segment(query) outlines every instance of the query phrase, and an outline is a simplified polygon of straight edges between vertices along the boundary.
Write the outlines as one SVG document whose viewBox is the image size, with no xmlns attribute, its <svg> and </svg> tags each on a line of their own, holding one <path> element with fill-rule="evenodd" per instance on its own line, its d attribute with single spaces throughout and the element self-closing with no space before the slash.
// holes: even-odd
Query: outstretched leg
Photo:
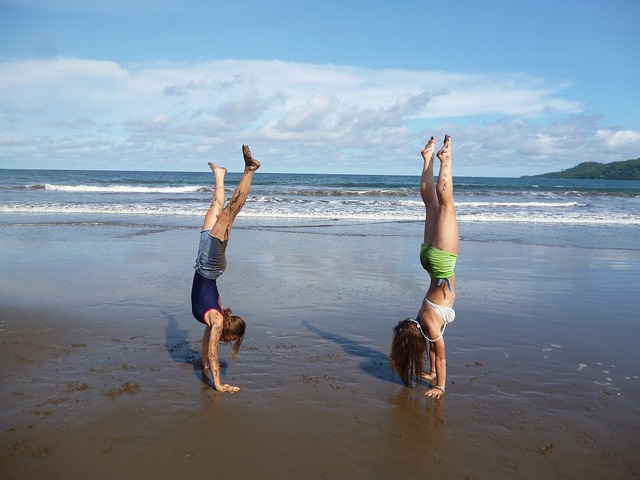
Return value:
<svg viewBox="0 0 640 480">
<path fill-rule="evenodd" d="M 224 178 L 227 171 L 226 168 L 217 166 L 210 162 L 209 161 L 209 166 L 214 174 L 215 183 L 214 186 L 214 191 L 210 207 L 209 208 L 206 213 L 203 225 L 202 230 L 211 230 L 215 224 L 216 221 L 224 206 L 225 201 L 224 184 Z"/>
<path fill-rule="evenodd" d="M 242 148 L 245 164 L 244 171 L 240 181 L 229 202 L 222 210 L 218 216 L 210 234 L 214 237 L 222 241 L 228 240 L 230 232 L 233 222 L 245 203 L 248 196 L 253 176 L 255 172 L 260 166 L 260 162 L 254 159 L 248 146 L 244 144 Z"/>
<path fill-rule="evenodd" d="M 457 255 L 459 242 L 459 232 L 454 199 L 450 136 L 445 134 L 444 146 L 438 151 L 437 156 L 441 163 L 436 190 L 439 206 L 438 221 L 433 246 L 442 250 Z"/>
<path fill-rule="evenodd" d="M 432 244 L 434 240 L 437 225 L 439 210 L 439 203 L 436 191 L 433 169 L 435 147 L 436 139 L 432 136 L 421 152 L 424 163 L 421 178 L 420 190 L 422 199 L 425 205 L 426 215 L 424 233 L 424 243 L 428 244 Z"/>
</svg>

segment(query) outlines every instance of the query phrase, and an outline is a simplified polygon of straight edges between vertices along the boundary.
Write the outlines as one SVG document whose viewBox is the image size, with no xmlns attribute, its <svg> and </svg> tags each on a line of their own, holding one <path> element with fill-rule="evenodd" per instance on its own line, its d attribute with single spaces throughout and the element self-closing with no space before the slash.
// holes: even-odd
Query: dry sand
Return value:
<svg viewBox="0 0 640 480">
<path fill-rule="evenodd" d="M 406 389 L 388 369 L 387 354 L 393 323 L 416 312 L 427 282 L 417 259 L 419 238 L 397 235 L 389 225 L 366 225 L 342 232 L 333 227 L 234 230 L 228 250 L 228 269 L 219 282 L 223 303 L 247 319 L 249 328 L 237 362 L 226 361 L 229 350 L 223 347 L 223 380 L 241 387 L 239 394 L 218 394 L 201 375 L 199 350 L 202 328 L 190 315 L 189 290 L 198 231 L 142 229 L 110 231 L 43 232 L 35 226 L 3 231 L 1 270 L 8 273 L 0 282 L 0 478 L 195 478 L 207 475 L 231 478 L 555 478 L 639 478 L 640 385 L 637 350 L 639 330 L 636 295 L 640 258 L 638 251 L 604 251 L 596 259 L 592 250 L 462 241 L 458 271 L 457 318 L 446 334 L 449 381 L 444 399 L 428 401 L 422 389 Z M 45 232 L 46 240 L 32 240 Z"/>
</svg>

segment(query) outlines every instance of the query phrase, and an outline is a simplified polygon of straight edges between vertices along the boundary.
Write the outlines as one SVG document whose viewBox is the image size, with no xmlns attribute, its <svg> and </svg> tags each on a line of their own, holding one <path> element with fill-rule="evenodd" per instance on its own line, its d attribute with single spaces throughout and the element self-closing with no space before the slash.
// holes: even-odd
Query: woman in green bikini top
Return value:
<svg viewBox="0 0 640 480">
<path fill-rule="evenodd" d="M 446 134 L 443 147 L 437 152 L 437 157 L 440 161 L 440 169 L 436 185 L 434 177 L 434 164 L 435 140 L 433 136 L 421 152 L 424 164 L 422 171 L 420 189 L 426 212 L 424 239 L 420 252 L 420 260 L 423 267 L 430 275 L 430 284 L 415 320 L 410 318 L 401 321 L 395 326 L 390 355 L 391 366 L 407 386 L 417 385 L 422 380 L 429 381 L 430 387 L 424 395 L 435 398 L 439 397 L 445 392 L 446 380 L 446 361 L 445 344 L 443 336 L 445 327 L 454 320 L 455 284 L 454 269 L 458 254 L 459 234 L 453 191 L 450 136 Z M 429 373 L 423 372 L 423 363 L 428 350 L 430 367 Z"/>
</svg>

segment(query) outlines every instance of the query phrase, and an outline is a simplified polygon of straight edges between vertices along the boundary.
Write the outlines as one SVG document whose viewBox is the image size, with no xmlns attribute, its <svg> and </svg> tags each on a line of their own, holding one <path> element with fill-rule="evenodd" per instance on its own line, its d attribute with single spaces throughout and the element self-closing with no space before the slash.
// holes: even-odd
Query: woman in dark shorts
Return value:
<svg viewBox="0 0 640 480">
<path fill-rule="evenodd" d="M 254 173 L 260 167 L 260 163 L 253 158 L 248 146 L 244 144 L 242 148 L 245 164 L 244 173 L 229 203 L 225 207 L 224 179 L 226 168 L 209 163 L 215 179 L 214 194 L 202 228 L 191 294 L 192 312 L 195 318 L 206 326 L 202 341 L 203 373 L 210 368 L 216 391 L 233 393 L 239 391 L 239 387 L 221 383 L 218 347 L 220 342 L 226 343 L 234 342 L 231 358 L 235 359 L 243 339 L 246 327 L 244 319 L 233 315 L 231 309 L 223 309 L 217 287 L 216 281 L 227 267 L 225 253 L 232 224 L 247 199 Z"/>
<path fill-rule="evenodd" d="M 454 269 L 458 254 L 459 234 L 453 192 L 450 137 L 446 135 L 442 149 L 436 154 L 441 163 L 437 185 L 435 184 L 433 169 L 435 146 L 435 138 L 431 138 L 421 153 L 424 162 L 421 179 L 421 194 L 426 210 L 424 241 L 421 247 L 420 256 L 421 264 L 430 275 L 430 285 L 421 306 L 416 319 L 409 318 L 401 321 L 395 326 L 390 355 L 391 366 L 408 387 L 422 379 L 430 382 L 430 387 L 425 394 L 428 397 L 439 397 L 444 394 L 446 382 L 446 367 L 445 344 L 443 336 L 445 327 L 455 319 L 453 307 L 455 300 L 455 278 Z M 430 367 L 429 373 L 423 372 L 423 361 L 428 350 Z"/>
</svg>

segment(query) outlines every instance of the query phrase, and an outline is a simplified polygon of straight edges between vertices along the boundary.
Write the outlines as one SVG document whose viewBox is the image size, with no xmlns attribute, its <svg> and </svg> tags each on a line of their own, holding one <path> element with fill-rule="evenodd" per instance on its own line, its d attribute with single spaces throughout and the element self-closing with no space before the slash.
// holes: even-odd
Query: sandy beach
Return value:
<svg viewBox="0 0 640 480">
<path fill-rule="evenodd" d="M 382 223 L 249 226 L 238 220 L 227 251 L 229 267 L 219 282 L 223 303 L 247 320 L 248 330 L 237 362 L 228 361 L 229 348 L 222 348 L 223 380 L 241 387 L 239 394 L 218 394 L 201 375 L 200 352 L 201 326 L 191 317 L 189 295 L 198 230 L 136 227 L 61 228 L 30 225 L 2 228 L 0 293 L 0 477 L 7 479 L 66 478 L 195 478 L 210 474 L 230 478 L 492 478 L 626 478 L 640 478 L 639 458 L 640 396 L 638 289 L 640 250 L 575 248 L 461 240 L 455 321 L 447 330 L 448 394 L 441 400 L 426 400 L 423 388 L 406 389 L 389 369 L 387 357 L 393 324 L 416 313 L 428 280 L 417 259 L 421 230 L 420 223 Z"/>
</svg>

